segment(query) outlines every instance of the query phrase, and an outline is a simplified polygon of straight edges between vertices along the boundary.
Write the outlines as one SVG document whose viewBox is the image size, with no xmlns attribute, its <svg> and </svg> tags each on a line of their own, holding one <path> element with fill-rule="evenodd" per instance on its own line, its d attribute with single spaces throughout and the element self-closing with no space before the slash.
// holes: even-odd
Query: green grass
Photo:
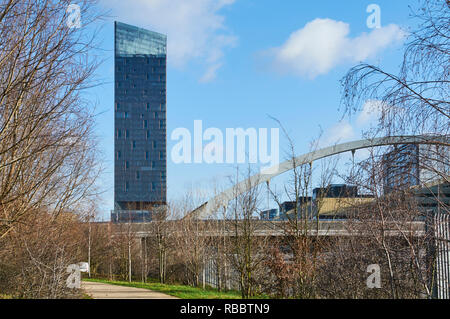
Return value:
<svg viewBox="0 0 450 319">
<path fill-rule="evenodd" d="M 12 296 L 3 294 L 0 294 L 0 299 L 12 299 Z"/>
<path fill-rule="evenodd" d="M 142 288 L 156 291 L 164 293 L 173 296 L 184 299 L 241 299 L 241 294 L 237 291 L 220 292 L 216 289 L 211 288 L 207 287 L 205 289 L 183 285 L 161 284 L 157 282 L 141 283 L 143 282 L 131 282 L 131 283 L 124 281 L 110 281 L 102 279 L 94 279 L 83 279 L 84 281 L 97 282 L 138 288 Z"/>
<path fill-rule="evenodd" d="M 86 293 L 83 292 L 81 295 L 81 299 L 93 299 L 91 296 Z"/>
</svg>

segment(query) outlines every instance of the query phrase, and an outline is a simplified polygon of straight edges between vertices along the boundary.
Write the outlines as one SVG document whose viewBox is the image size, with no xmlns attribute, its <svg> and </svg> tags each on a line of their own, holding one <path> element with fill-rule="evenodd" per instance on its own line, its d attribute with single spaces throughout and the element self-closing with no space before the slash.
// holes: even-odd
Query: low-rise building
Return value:
<svg viewBox="0 0 450 319">
<path fill-rule="evenodd" d="M 278 215 L 278 209 L 267 209 L 269 210 L 265 210 L 260 213 L 260 219 L 262 220 L 266 220 L 266 221 L 270 220 L 274 220 Z"/>
</svg>

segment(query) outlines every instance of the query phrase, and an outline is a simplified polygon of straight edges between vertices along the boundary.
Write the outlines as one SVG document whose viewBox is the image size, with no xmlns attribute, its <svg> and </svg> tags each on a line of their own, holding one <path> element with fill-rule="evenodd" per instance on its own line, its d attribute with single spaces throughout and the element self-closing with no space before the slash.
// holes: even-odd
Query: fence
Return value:
<svg viewBox="0 0 450 319">
<path fill-rule="evenodd" d="M 450 299 L 450 216 L 448 213 L 436 212 L 431 212 L 428 218 L 427 229 L 432 238 L 430 250 L 431 258 L 433 263 L 431 268 L 432 272 L 430 277 L 433 283 L 433 298 L 442 299 Z"/>
</svg>

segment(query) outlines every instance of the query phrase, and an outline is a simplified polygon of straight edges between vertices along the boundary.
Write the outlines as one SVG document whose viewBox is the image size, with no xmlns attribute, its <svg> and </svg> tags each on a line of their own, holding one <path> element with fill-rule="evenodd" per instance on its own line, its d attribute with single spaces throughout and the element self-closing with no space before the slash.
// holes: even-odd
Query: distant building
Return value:
<svg viewBox="0 0 450 319">
<path fill-rule="evenodd" d="M 296 202 L 294 201 L 285 201 L 287 202 L 283 202 L 280 206 L 280 215 L 284 214 L 293 209 L 294 209 Z"/>
<path fill-rule="evenodd" d="M 414 187 L 412 189 L 416 199 L 418 207 L 423 216 L 430 212 L 435 213 L 446 213 L 450 212 L 450 183 L 446 182 L 439 182 L 435 183 L 429 183 L 421 187 Z"/>
<path fill-rule="evenodd" d="M 270 210 L 265 210 L 260 213 L 260 219 L 263 220 L 273 220 L 277 217 L 278 213 L 278 210 L 276 209 L 268 209 Z"/>
<path fill-rule="evenodd" d="M 298 197 L 297 215 L 299 219 L 303 216 L 310 216 L 311 214 L 310 201 L 311 203 L 311 197 L 303 196 Z M 278 219 L 281 220 L 285 220 L 295 215 L 295 209 L 296 201 L 284 201 L 280 206 L 280 210 Z"/>
<path fill-rule="evenodd" d="M 450 147 L 443 145 L 419 145 L 419 180 L 420 184 L 425 184 L 429 183 L 436 184 L 445 177 L 450 176 Z"/>
<path fill-rule="evenodd" d="M 419 145 L 410 144 L 406 145 L 395 146 L 393 150 L 383 155 L 382 160 L 382 165 L 383 183 L 384 193 L 387 194 L 393 191 L 398 190 L 406 189 L 419 184 L 420 171 L 419 164 Z"/>
<path fill-rule="evenodd" d="M 355 207 L 372 202 L 374 197 L 371 195 L 360 195 L 356 186 L 341 184 L 333 184 L 328 187 L 322 188 L 315 188 L 313 191 L 313 216 L 320 219 L 339 218 L 347 218 L 349 209 Z"/>
<path fill-rule="evenodd" d="M 150 210 L 154 207 L 166 205 L 166 36 L 119 22 L 115 22 L 115 125 L 114 194 L 114 210 L 111 216 L 112 221 L 120 221 L 127 219 L 134 221 L 143 221 L 146 217 L 151 218 Z"/>
<path fill-rule="evenodd" d="M 449 147 L 441 145 L 417 145 L 411 144 L 409 145 L 402 145 L 394 146 L 391 151 L 383 155 L 382 160 L 383 184 L 385 195 L 393 192 L 391 191 L 408 189 L 414 186 L 422 185 L 428 183 L 435 183 L 444 177 L 450 175 L 450 170 Z"/>
<path fill-rule="evenodd" d="M 315 188 L 313 191 L 313 200 L 316 200 L 318 198 L 336 198 L 351 197 L 355 197 L 358 195 L 356 186 L 351 186 L 344 184 L 332 184 L 328 187 L 322 188 Z"/>
</svg>

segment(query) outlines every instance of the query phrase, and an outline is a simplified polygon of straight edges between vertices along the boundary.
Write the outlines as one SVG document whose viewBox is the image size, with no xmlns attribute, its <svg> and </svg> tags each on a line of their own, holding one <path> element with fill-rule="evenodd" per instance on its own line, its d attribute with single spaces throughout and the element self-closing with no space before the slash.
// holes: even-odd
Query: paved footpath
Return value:
<svg viewBox="0 0 450 319">
<path fill-rule="evenodd" d="M 89 295 L 94 299 L 178 299 L 178 298 L 162 293 L 146 289 L 107 284 L 103 283 L 93 282 L 85 282 L 83 281 L 81 285 L 82 289 Z"/>
</svg>

